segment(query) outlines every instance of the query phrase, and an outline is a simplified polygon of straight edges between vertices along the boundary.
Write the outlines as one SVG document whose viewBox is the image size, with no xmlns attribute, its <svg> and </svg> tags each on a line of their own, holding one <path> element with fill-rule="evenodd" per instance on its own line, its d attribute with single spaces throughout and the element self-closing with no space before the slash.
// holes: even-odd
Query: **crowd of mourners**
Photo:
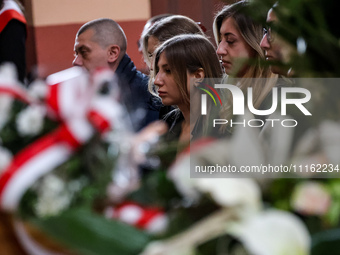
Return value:
<svg viewBox="0 0 340 255">
<path fill-rule="evenodd" d="M 289 77 L 294 73 L 292 69 L 281 64 L 286 61 L 286 46 L 270 27 L 257 22 L 248 14 L 250 6 L 248 1 L 243 0 L 232 4 L 224 6 L 215 16 L 213 24 L 214 37 L 217 47 L 207 37 L 200 24 L 185 16 L 165 14 L 153 17 L 146 23 L 139 42 L 139 48 L 149 69 L 147 75 L 137 70 L 127 53 L 127 40 L 124 32 L 118 23 L 111 19 L 101 18 L 86 23 L 78 31 L 75 38 L 73 65 L 82 67 L 91 73 L 102 67 L 111 69 L 118 77 L 123 100 L 129 111 L 134 114 L 133 129 L 139 131 L 158 119 L 167 124 L 166 139 L 170 141 L 179 141 L 178 152 L 192 140 L 207 135 L 211 135 L 209 118 L 214 117 L 227 120 L 233 118 L 233 97 L 218 88 L 214 89 L 214 83 L 232 83 L 246 94 L 247 88 L 251 87 L 254 109 L 264 109 L 264 104 L 271 95 L 272 88 L 283 86 L 278 81 L 278 76 Z M 19 80 L 24 81 L 25 50 L 24 43 L 26 36 L 26 22 L 22 10 L 16 0 L 2 0 L 0 16 L 0 63 L 9 61 L 15 63 L 19 72 Z M 212 100 L 208 100 L 207 107 L 208 114 L 201 115 L 201 97 L 207 86 L 226 101 L 216 109 Z M 275 4 L 268 12 L 266 17 L 268 25 L 277 22 L 276 10 L 281 5 Z M 218 136 L 230 136 L 233 131 L 227 124 L 213 132 Z M 263 78 L 250 81 L 248 78 Z M 209 79 L 214 82 L 209 85 L 209 80 L 204 79 Z"/>
</svg>

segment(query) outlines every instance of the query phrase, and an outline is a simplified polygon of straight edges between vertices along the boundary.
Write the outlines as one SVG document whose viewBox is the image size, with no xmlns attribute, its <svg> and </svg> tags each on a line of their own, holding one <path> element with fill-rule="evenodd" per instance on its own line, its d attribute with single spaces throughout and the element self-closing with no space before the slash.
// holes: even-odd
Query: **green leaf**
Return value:
<svg viewBox="0 0 340 255">
<path fill-rule="evenodd" d="M 311 255 L 321 255 L 330 254 L 335 255 L 340 254 L 340 229 L 334 229 L 332 230 L 324 231 L 314 235 L 312 238 L 312 250 Z"/>
<path fill-rule="evenodd" d="M 32 221 L 45 232 L 58 240 L 65 245 L 76 251 L 80 254 L 89 255 L 110 255 L 114 254 L 125 255 L 131 255 L 140 253 L 145 246 L 150 240 L 147 234 L 138 230 L 133 227 L 121 222 L 110 220 L 83 209 L 77 209 L 68 211 L 58 216 L 42 219 L 36 219 Z"/>
</svg>

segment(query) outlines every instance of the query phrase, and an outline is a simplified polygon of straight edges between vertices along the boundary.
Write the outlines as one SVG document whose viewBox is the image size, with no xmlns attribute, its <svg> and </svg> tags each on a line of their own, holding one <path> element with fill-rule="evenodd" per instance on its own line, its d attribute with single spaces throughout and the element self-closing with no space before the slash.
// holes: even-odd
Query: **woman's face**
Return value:
<svg viewBox="0 0 340 255">
<path fill-rule="evenodd" d="M 159 60 L 157 64 L 158 70 L 159 70 L 155 77 L 155 79 L 154 83 L 158 88 L 158 95 L 161 97 L 163 105 L 175 105 L 179 106 L 179 105 L 183 104 L 183 99 L 181 94 L 175 81 L 172 70 L 168 64 L 168 62 L 164 52 L 160 54 Z"/>
<path fill-rule="evenodd" d="M 236 74 L 237 77 L 241 77 L 245 74 L 247 67 L 246 65 L 242 66 L 237 66 L 237 59 L 248 59 L 255 56 L 255 51 L 249 46 L 240 33 L 236 25 L 235 20 L 231 17 L 224 19 L 222 25 L 219 32 L 221 40 L 219 44 L 216 52 L 221 59 L 222 60 L 222 64 L 227 74 Z"/>
</svg>

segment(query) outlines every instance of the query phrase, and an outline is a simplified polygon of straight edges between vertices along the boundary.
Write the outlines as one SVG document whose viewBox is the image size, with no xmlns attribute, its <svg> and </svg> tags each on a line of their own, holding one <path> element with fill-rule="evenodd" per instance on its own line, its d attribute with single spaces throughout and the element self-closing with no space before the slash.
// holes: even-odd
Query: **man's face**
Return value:
<svg viewBox="0 0 340 255">
<path fill-rule="evenodd" d="M 105 67 L 109 67 L 108 59 L 109 55 L 109 50 L 103 48 L 96 42 L 92 40 L 94 33 L 94 29 L 88 29 L 77 37 L 76 36 L 74 48 L 75 57 L 72 63 L 75 66 L 80 66 L 86 69 L 91 72 L 98 68 Z"/>
<path fill-rule="evenodd" d="M 277 35 L 274 35 L 272 31 L 271 31 L 269 27 L 264 34 L 260 44 L 261 48 L 265 51 L 265 54 L 266 60 L 275 62 L 279 62 L 284 63 L 287 61 L 284 56 L 284 45 L 283 41 L 279 39 Z M 270 9 L 267 16 L 267 23 L 270 24 L 276 22 L 277 22 L 277 18 L 273 10 L 274 9 Z M 272 72 L 274 73 L 281 74 L 287 74 L 286 70 L 282 70 L 282 68 L 278 66 L 272 65 L 270 67 Z"/>
</svg>

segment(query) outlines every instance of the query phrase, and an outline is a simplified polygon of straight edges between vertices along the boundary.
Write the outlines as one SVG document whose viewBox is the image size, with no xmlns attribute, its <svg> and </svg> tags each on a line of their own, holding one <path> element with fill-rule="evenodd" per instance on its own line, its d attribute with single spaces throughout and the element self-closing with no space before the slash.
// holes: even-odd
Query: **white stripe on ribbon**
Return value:
<svg viewBox="0 0 340 255">
<path fill-rule="evenodd" d="M 124 112 L 122 106 L 120 105 L 114 100 L 109 96 L 98 96 L 93 99 L 93 100 L 91 104 L 91 110 L 97 112 L 110 123 L 112 127 L 122 121 Z"/>
<path fill-rule="evenodd" d="M 93 135 L 94 134 L 94 130 L 92 126 L 87 119 L 81 118 L 77 118 L 68 121 L 65 123 L 68 129 L 72 135 L 74 139 L 78 141 L 79 144 L 83 144 L 89 140 Z"/>
<path fill-rule="evenodd" d="M 41 246 L 30 237 L 21 221 L 15 220 L 14 223 L 14 229 L 17 236 L 19 240 L 26 252 L 30 255 L 61 255 L 63 254 L 53 252 L 48 250 Z"/>
<path fill-rule="evenodd" d="M 24 16 L 23 12 L 21 10 L 17 4 L 12 0 L 4 0 L 4 5 L 0 12 L 0 15 L 4 12 L 8 10 L 12 10 L 11 9 L 16 11 L 22 15 Z"/>
<path fill-rule="evenodd" d="M 12 171 L 7 173 L 13 173 L 5 183 L 0 198 L 0 204 L 2 208 L 11 211 L 15 211 L 25 191 L 37 180 L 41 177 L 66 161 L 73 153 L 76 148 L 85 143 L 93 136 L 95 129 L 89 120 L 87 115 L 90 111 L 94 111 L 99 116 L 112 126 L 114 122 L 118 122 L 122 113 L 121 106 L 116 103 L 113 99 L 107 96 L 100 96 L 95 94 L 94 87 L 90 83 L 88 77 L 81 68 L 71 68 L 50 76 L 48 80 L 51 89 L 50 94 L 52 101 L 55 113 L 59 116 L 62 123 L 66 128 L 62 129 L 62 133 L 58 132 L 59 138 L 50 140 L 52 141 L 45 149 L 38 151 L 35 155 L 31 155 L 25 151 L 23 155 L 27 157 L 23 162 L 23 165 L 18 166 L 11 164 L 8 169 Z M 49 136 L 53 138 L 55 134 L 51 133 L 43 137 L 42 140 Z M 39 148 L 39 142 L 31 144 L 35 148 Z M 32 147 L 27 149 L 32 151 Z M 97 130 L 101 132 L 104 130 Z M 16 156 L 13 162 L 15 162 Z"/>
<path fill-rule="evenodd" d="M 53 145 L 31 158 L 23 165 L 18 170 L 7 183 L 3 191 L 1 203 L 1 207 L 9 211 L 15 211 L 19 203 L 21 198 L 26 190 L 36 182 L 40 177 L 49 172 L 64 162 L 69 158 L 72 153 L 72 148 L 65 144 L 53 144 Z"/>
</svg>

